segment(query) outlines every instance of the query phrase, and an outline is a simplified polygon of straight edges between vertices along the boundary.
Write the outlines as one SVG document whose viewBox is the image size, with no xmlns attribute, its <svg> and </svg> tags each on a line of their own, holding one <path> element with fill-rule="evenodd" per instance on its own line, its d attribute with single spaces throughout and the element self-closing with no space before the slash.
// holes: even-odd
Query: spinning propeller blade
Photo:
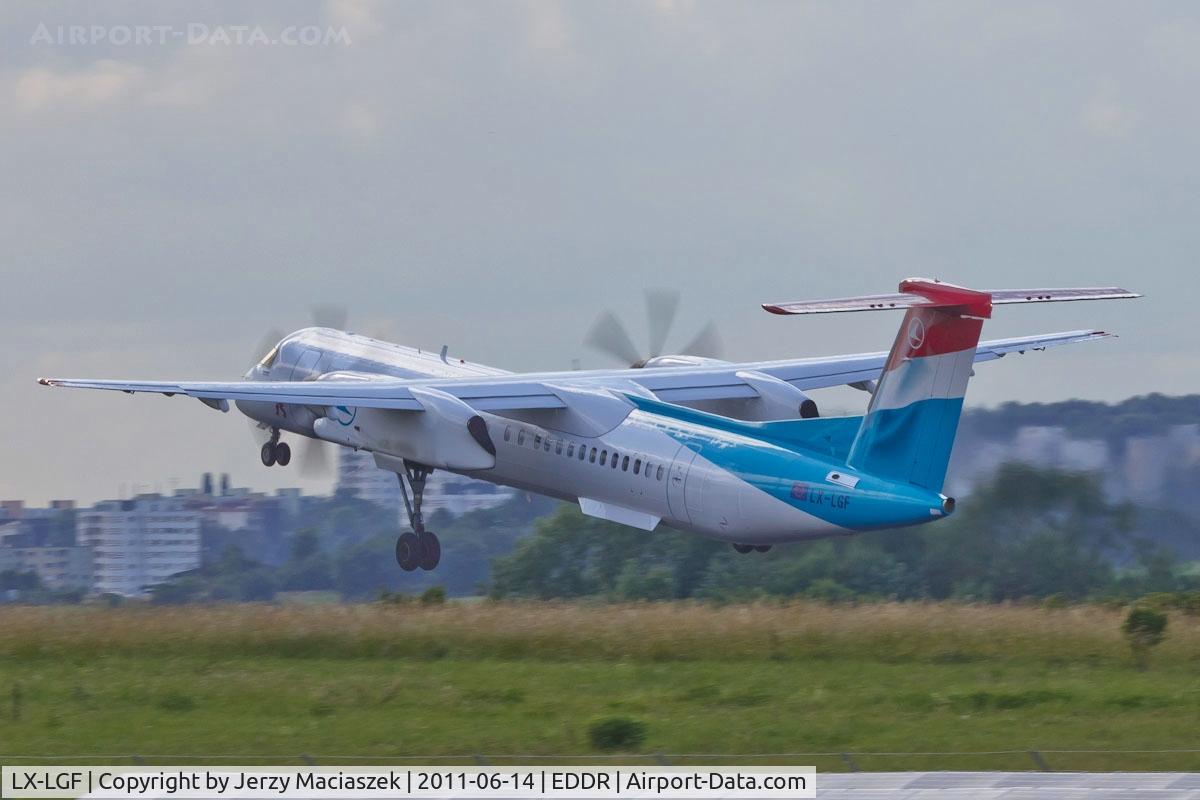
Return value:
<svg viewBox="0 0 1200 800">
<path fill-rule="evenodd" d="M 607 354 L 632 367 L 637 368 L 644 366 L 647 360 L 663 355 L 676 315 L 680 301 L 680 294 L 674 290 L 645 290 L 649 350 L 647 355 L 640 354 L 626 327 L 613 311 L 605 311 L 600 314 L 589 330 L 583 342 L 586 346 Z M 678 354 L 718 358 L 721 351 L 721 340 L 714 322 L 709 322 L 701 330 Z"/>
<path fill-rule="evenodd" d="M 621 321 L 611 312 L 606 311 L 600 315 L 589 330 L 584 340 L 585 345 L 599 351 L 606 353 L 629 365 L 642 359 Z"/>
</svg>

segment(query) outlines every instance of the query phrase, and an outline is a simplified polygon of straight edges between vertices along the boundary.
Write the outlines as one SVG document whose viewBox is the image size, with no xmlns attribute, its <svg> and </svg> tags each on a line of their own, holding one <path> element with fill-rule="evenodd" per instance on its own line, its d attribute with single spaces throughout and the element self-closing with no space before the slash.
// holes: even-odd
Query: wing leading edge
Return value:
<svg viewBox="0 0 1200 800">
<path fill-rule="evenodd" d="M 39 378 L 41 385 L 195 397 L 213 407 L 227 411 L 229 401 L 243 400 L 317 406 L 344 406 L 415 411 L 423 409 L 409 387 L 435 387 L 482 411 L 493 411 L 564 408 L 566 404 L 560 396 L 562 386 L 596 389 L 612 388 L 624 391 L 631 381 L 668 403 L 757 397 L 757 391 L 736 373 L 746 371 L 764 373 L 804 390 L 834 387 L 877 378 L 887 358 L 886 351 L 845 356 L 686 367 L 536 373 L 482 377 L 398 380 L 327 380 L 288 382 L 250 382 L 135 381 Z M 980 342 L 974 362 L 992 361 L 1009 354 L 1101 339 L 1112 335 L 1098 330 L 1081 330 Z"/>
</svg>

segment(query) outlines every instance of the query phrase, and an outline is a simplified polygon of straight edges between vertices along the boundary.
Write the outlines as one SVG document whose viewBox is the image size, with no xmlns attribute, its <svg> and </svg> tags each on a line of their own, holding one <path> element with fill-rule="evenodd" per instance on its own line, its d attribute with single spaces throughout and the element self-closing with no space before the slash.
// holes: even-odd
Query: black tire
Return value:
<svg viewBox="0 0 1200 800">
<path fill-rule="evenodd" d="M 273 466 L 276 462 L 276 456 L 275 447 L 272 443 L 268 442 L 262 446 L 260 454 L 261 459 L 264 466 L 269 467 Z"/>
<path fill-rule="evenodd" d="M 758 552 L 763 553 L 770 551 L 773 545 L 757 545 L 754 549 Z"/>
<path fill-rule="evenodd" d="M 401 569 L 408 572 L 414 571 L 420 565 L 421 555 L 420 541 L 414 532 L 405 532 L 398 537 L 395 549 L 396 560 Z"/>
<path fill-rule="evenodd" d="M 275 461 L 280 466 L 286 466 L 289 464 L 291 457 L 291 453 L 290 446 L 286 443 L 279 443 L 275 449 Z"/>
<path fill-rule="evenodd" d="M 440 561 L 441 551 L 440 541 L 434 533 L 425 530 L 419 537 L 421 553 L 419 564 L 422 569 L 428 571 L 435 569 Z"/>
<path fill-rule="evenodd" d="M 747 554 L 754 551 L 755 547 L 752 545 L 734 543 L 732 546 L 738 553 L 743 554 Z"/>
</svg>

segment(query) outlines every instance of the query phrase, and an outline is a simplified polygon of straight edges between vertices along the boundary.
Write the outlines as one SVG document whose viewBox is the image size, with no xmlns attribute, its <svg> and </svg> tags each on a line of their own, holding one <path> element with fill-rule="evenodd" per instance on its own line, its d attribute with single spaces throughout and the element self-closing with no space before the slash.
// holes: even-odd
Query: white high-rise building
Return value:
<svg viewBox="0 0 1200 800">
<path fill-rule="evenodd" d="M 128 500 L 105 501 L 78 512 L 76 520 L 76 539 L 79 544 L 93 549 L 94 591 L 133 597 L 145 595 L 149 587 L 177 573 L 197 568 L 201 565 L 201 514 L 186 504 L 184 498 L 147 494 Z"/>
<path fill-rule="evenodd" d="M 364 451 L 357 451 L 348 447 L 338 447 L 337 474 L 336 491 L 346 491 L 361 499 L 389 508 L 402 510 L 402 502 L 398 479 L 395 473 L 378 468 L 371 453 Z"/>
<path fill-rule="evenodd" d="M 489 483 L 442 471 L 436 471 L 428 477 L 423 504 L 425 518 L 441 508 L 456 516 L 474 510 L 500 505 L 512 497 L 513 491 Z M 377 467 L 371 454 L 345 447 L 338 447 L 337 490 L 350 492 L 360 498 L 394 510 L 400 515 L 404 514 L 398 478 L 395 474 Z"/>
</svg>

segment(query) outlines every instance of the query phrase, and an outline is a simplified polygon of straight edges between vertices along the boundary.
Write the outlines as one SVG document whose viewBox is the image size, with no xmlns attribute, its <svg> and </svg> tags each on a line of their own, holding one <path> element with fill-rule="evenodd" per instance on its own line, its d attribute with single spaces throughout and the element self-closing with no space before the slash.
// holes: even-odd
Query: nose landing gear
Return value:
<svg viewBox="0 0 1200 800">
<path fill-rule="evenodd" d="M 419 568 L 427 571 L 435 569 L 440 561 L 441 551 L 440 542 L 435 533 L 425 530 L 421 509 L 426 480 L 432 470 L 425 466 L 405 461 L 405 475 L 397 474 L 406 511 L 414 531 L 401 534 L 397 540 L 395 552 L 397 562 L 404 571 L 413 571 Z M 411 501 L 409 494 L 409 485 L 411 489 Z"/>
<path fill-rule="evenodd" d="M 271 439 L 263 445 L 260 454 L 263 465 L 269 467 L 275 465 L 286 466 L 290 463 L 291 453 L 289 444 L 279 441 L 280 433 L 278 429 L 272 429 Z"/>
</svg>

